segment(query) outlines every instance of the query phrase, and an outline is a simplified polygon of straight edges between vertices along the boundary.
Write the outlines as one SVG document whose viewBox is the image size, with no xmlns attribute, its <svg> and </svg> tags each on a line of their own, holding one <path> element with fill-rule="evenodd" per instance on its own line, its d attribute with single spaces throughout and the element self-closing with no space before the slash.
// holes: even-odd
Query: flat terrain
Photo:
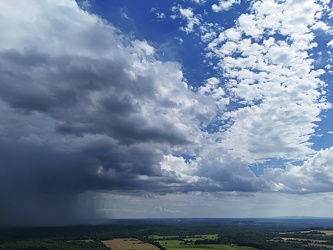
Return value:
<svg viewBox="0 0 333 250">
<path fill-rule="evenodd" d="M 191 249 L 204 250 L 209 250 L 207 249 L 216 250 L 254 250 L 254 248 L 248 247 L 242 247 L 234 245 L 212 244 L 202 244 L 198 245 L 194 244 L 195 241 L 200 240 L 217 240 L 219 235 L 215 234 L 208 234 L 204 235 L 194 235 L 185 237 L 183 240 L 177 240 L 178 236 L 161 236 L 155 235 L 151 237 L 156 241 L 158 241 L 160 245 L 169 250 Z"/>
<path fill-rule="evenodd" d="M 192 245 L 187 245 L 182 242 L 184 241 L 174 240 L 165 240 L 163 241 L 159 241 L 160 245 L 164 247 L 169 250 L 180 250 L 187 249 L 206 250 L 255 250 L 255 248 L 247 247 L 234 246 L 230 245 L 212 244 Z"/>
<path fill-rule="evenodd" d="M 297 241 L 295 242 L 299 241 L 302 242 L 300 241 L 315 243 L 313 242 L 320 243 L 325 243 L 329 241 L 325 240 L 320 240 L 308 238 L 289 238 L 291 237 L 287 238 L 283 237 L 284 238 L 280 238 L 285 241 Z"/>
<path fill-rule="evenodd" d="M 333 230 L 320 230 L 320 232 L 321 232 L 328 236 L 333 236 Z"/>
<path fill-rule="evenodd" d="M 113 250 L 160 250 L 156 246 L 146 243 L 137 239 L 131 238 L 123 238 L 121 239 L 105 240 L 101 242 L 103 243 L 108 247 L 109 247 Z"/>
<path fill-rule="evenodd" d="M 278 241 L 282 241 L 286 242 L 288 241 L 307 245 L 308 246 L 313 246 L 320 247 L 333 248 L 332 241 L 333 231 L 331 230 L 313 230 L 315 231 L 307 230 L 302 230 L 304 231 L 284 232 L 280 232 L 281 237 Z M 285 235 L 289 235 L 288 237 Z"/>
<path fill-rule="evenodd" d="M 33 249 L 56 250 L 60 249 L 73 250 L 110 250 L 110 246 L 114 250 L 158 250 L 158 243 L 166 250 L 194 249 L 199 250 L 256 250 L 260 249 L 271 250 L 326 250 L 333 249 L 333 219 L 288 219 L 284 220 L 257 219 L 180 219 L 157 219 L 131 220 L 127 219 L 114 221 L 109 224 L 59 227 L 9 228 L 0 228 L 0 250 L 29 250 Z"/>
</svg>

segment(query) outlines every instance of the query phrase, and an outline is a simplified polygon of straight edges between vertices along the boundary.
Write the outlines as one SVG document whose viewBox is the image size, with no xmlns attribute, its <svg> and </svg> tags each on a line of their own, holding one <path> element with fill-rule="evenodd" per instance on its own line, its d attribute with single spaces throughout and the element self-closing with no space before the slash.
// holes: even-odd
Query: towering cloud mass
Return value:
<svg viewBox="0 0 333 250">
<path fill-rule="evenodd" d="M 179 5 L 173 8 L 175 18 L 187 19 L 187 23 L 181 30 L 190 33 L 199 27 L 202 40 L 206 45 L 206 57 L 218 62 L 215 67 L 224 77 L 211 77 L 202 86 L 195 88 L 184 78 L 181 65 L 176 62 L 158 60 L 153 46 L 146 41 L 132 39 L 104 20 L 81 9 L 75 1 L 65 0 L 31 1 L 5 0 L 0 2 L 0 114 L 0 225 L 34 225 L 80 223 L 84 219 L 95 219 L 99 216 L 84 194 L 90 191 L 100 192 L 121 191 L 129 194 L 138 191 L 162 194 L 197 191 L 201 192 L 238 191 L 246 192 L 275 191 L 302 193 L 333 191 L 329 178 L 333 173 L 332 148 L 316 152 L 311 146 L 310 140 L 322 111 L 330 107 L 324 92 L 326 85 L 320 78 L 323 70 L 315 69 L 309 51 L 316 46 L 314 30 L 326 26 L 317 22 L 326 4 L 307 1 L 305 9 L 297 2 L 254 2 L 249 13 L 239 16 L 234 27 L 225 30 L 207 23 L 191 9 Z M 254 175 L 249 164 L 262 164 L 273 157 L 287 161 L 306 160 L 299 167 L 288 162 L 286 170 L 266 168 L 262 175 Z M 215 12 L 227 10 L 240 1 L 219 1 L 211 7 Z M 203 6 L 206 1 L 192 1 Z"/>
<path fill-rule="evenodd" d="M 100 19 L 83 11 L 72 1 L 33 1 L 29 2 L 13 1 L 3 1 L 0 6 L 1 12 L 2 38 L 0 50 L 1 146 L 1 205 L 1 220 L 26 219 L 28 224 L 38 216 L 43 223 L 58 221 L 58 216 L 69 213 L 68 217 L 75 218 L 71 203 L 75 204 L 73 199 L 77 194 L 90 190 L 138 190 L 143 189 L 165 192 L 174 182 L 186 187 L 173 172 L 162 170 L 160 166 L 163 156 L 179 150 L 191 151 L 194 144 L 200 141 L 200 131 L 199 124 L 207 124 L 214 114 L 214 104 L 211 98 L 192 92 L 183 78 L 180 65 L 173 62 L 162 62 L 154 59 L 154 48 L 145 41 L 129 40 L 111 25 Z"/>
</svg>

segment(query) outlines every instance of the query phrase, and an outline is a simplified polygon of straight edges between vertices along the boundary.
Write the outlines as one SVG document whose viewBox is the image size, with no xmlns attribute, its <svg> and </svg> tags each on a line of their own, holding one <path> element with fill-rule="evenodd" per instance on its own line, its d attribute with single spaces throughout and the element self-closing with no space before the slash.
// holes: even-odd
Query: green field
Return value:
<svg viewBox="0 0 333 250">
<path fill-rule="evenodd" d="M 162 241 L 159 241 L 160 245 L 164 247 L 169 250 L 179 250 L 188 249 L 207 250 L 255 250 L 255 248 L 247 247 L 234 246 L 230 245 L 212 244 L 194 245 L 190 245 L 180 244 L 184 242 L 183 241 L 177 240 L 166 240 Z"/>
<path fill-rule="evenodd" d="M 205 234 L 203 235 L 193 235 L 185 237 L 181 240 L 176 239 L 177 236 L 161 236 L 155 235 L 153 236 L 154 240 L 158 241 L 160 245 L 169 250 L 191 249 L 206 250 L 212 249 L 213 250 L 253 250 L 256 248 L 246 247 L 242 247 L 234 245 L 211 244 L 200 244 L 198 245 L 194 244 L 195 241 L 200 240 L 217 240 L 218 236 L 217 234 Z"/>
</svg>

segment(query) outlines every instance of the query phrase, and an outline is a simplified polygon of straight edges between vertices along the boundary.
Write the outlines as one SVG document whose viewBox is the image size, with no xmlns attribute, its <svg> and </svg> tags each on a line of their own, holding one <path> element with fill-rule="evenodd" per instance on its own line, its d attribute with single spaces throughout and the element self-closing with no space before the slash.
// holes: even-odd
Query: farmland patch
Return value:
<svg viewBox="0 0 333 250">
<path fill-rule="evenodd" d="M 113 250 L 160 250 L 156 246 L 146 243 L 137 239 L 131 238 L 120 238 L 122 239 L 118 239 L 108 240 L 102 241 L 106 246 L 111 248 Z"/>
</svg>

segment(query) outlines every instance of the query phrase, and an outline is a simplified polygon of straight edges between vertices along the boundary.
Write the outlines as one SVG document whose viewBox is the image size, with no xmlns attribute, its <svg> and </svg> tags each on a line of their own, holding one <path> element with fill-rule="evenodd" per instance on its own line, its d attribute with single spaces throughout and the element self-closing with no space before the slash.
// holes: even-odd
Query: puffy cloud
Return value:
<svg viewBox="0 0 333 250">
<path fill-rule="evenodd" d="M 225 83 L 222 87 L 224 92 L 230 97 L 227 108 L 229 111 L 221 115 L 221 121 L 225 123 L 227 132 L 221 134 L 224 147 L 236 157 L 240 157 L 249 162 L 253 162 L 271 158 L 281 158 L 299 160 L 307 159 L 314 152 L 309 141 L 315 130 L 321 112 L 331 106 L 326 100 L 325 94 L 321 90 L 326 84 L 319 77 L 325 72 L 320 69 L 314 69 L 313 60 L 309 51 L 318 45 L 314 42 L 315 34 L 308 28 L 317 23 L 317 19 L 323 8 L 319 3 L 292 1 L 278 3 L 274 1 L 258 2 L 252 4 L 250 13 L 240 15 L 235 26 L 223 31 L 214 39 L 207 44 L 207 58 L 216 57 L 219 61 L 218 66 L 221 71 Z"/>
<path fill-rule="evenodd" d="M 304 162 L 304 164 L 300 166 L 289 164 L 285 170 L 279 169 L 275 169 L 269 168 L 265 169 L 264 175 L 263 175 L 265 179 L 269 180 L 269 184 L 272 189 L 275 190 L 294 193 L 295 192 L 302 193 L 331 192 L 333 191 L 332 187 L 333 167 L 333 147 L 329 148 L 323 149 L 318 152 L 311 158 Z"/>
<path fill-rule="evenodd" d="M 192 2 L 199 4 L 203 4 L 207 1 L 205 0 L 192 0 Z"/>
<path fill-rule="evenodd" d="M 214 4 L 212 5 L 212 9 L 214 12 L 225 11 L 229 10 L 232 6 L 236 4 L 240 4 L 241 1 L 239 0 L 229 0 L 231 1 L 225 0 L 219 0 L 218 3 L 219 4 Z"/>
<path fill-rule="evenodd" d="M 201 15 L 196 14 L 194 13 L 192 8 L 184 8 L 180 5 L 179 5 L 171 7 L 174 14 L 173 18 L 180 18 L 186 20 L 186 26 L 181 26 L 180 29 L 181 30 L 187 33 L 190 33 L 194 31 L 195 26 L 200 26 L 200 23 Z"/>
<path fill-rule="evenodd" d="M 331 40 L 331 41 L 327 43 L 328 48 L 329 47 L 333 47 L 333 40 Z"/>
</svg>

